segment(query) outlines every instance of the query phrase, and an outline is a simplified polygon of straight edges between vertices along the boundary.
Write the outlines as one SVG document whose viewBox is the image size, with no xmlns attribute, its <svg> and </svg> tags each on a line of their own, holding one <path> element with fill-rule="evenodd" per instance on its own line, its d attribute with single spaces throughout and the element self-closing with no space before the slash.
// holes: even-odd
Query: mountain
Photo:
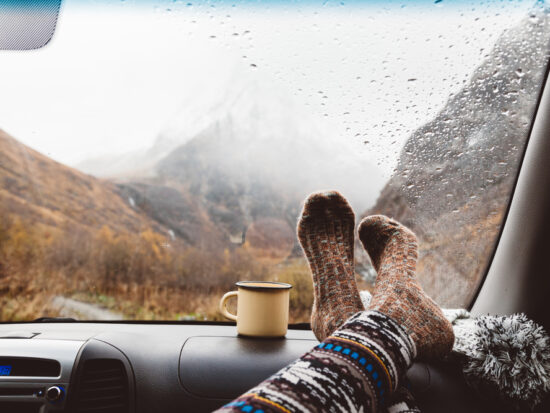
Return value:
<svg viewBox="0 0 550 413">
<path fill-rule="evenodd" d="M 420 278 L 427 291 L 441 303 L 448 306 L 458 306 L 469 302 L 488 264 L 511 194 L 544 78 L 545 66 L 549 56 L 550 21 L 547 10 L 541 7 L 534 10 L 517 26 L 503 33 L 488 57 L 475 71 L 467 84 L 451 98 L 435 118 L 414 132 L 403 147 L 396 172 L 383 189 L 375 205 L 364 214 L 381 213 L 392 216 L 415 230 L 419 236 L 421 243 L 419 266 Z"/>
<path fill-rule="evenodd" d="M 294 245 L 294 227 L 302 200 L 313 191 L 326 188 L 337 189 L 345 193 L 354 205 L 362 209 L 373 203 L 383 183 L 381 173 L 361 156 L 351 142 L 337 141 L 278 92 L 254 79 L 229 81 L 227 87 L 212 104 L 198 104 L 200 111 L 192 101 L 178 113 L 168 128 L 149 150 L 129 161 L 130 157 L 120 158 L 115 165 L 132 164 L 135 169 L 117 170 L 117 180 L 120 193 L 138 201 L 137 206 L 148 212 L 155 219 L 172 229 L 173 233 L 194 245 L 204 244 L 203 231 L 209 232 L 207 247 L 239 244 L 261 240 L 262 249 L 278 248 L 282 241 L 287 255 Z M 349 178 L 354 176 L 365 177 L 360 181 Z M 283 228 L 278 232 L 273 230 L 277 225 Z M 143 174 L 136 170 L 135 165 L 139 165 Z M 99 175 L 106 170 L 98 170 Z"/>
<path fill-rule="evenodd" d="M 123 154 L 107 154 L 100 156 L 89 158 L 77 164 L 76 168 L 85 173 L 93 175 L 100 178 L 124 180 L 139 177 L 147 178 L 153 175 L 155 166 L 158 161 L 167 155 L 180 144 L 176 141 L 160 136 L 151 147 L 134 150 Z"/>
<path fill-rule="evenodd" d="M 221 229 L 214 225 L 198 200 L 172 187 L 159 184 L 131 183 L 120 185 L 90 176 L 54 161 L 19 142 L 0 130 L 0 320 L 30 320 L 43 316 L 60 316 L 55 297 L 61 296 L 108 306 L 130 318 L 174 318 L 182 317 L 218 319 L 218 298 L 240 279 L 262 279 L 268 274 L 275 274 L 277 269 L 269 271 L 264 263 L 258 263 L 252 250 L 230 247 Z M 295 265 L 289 274 L 279 271 L 288 281 L 310 276 Z M 250 231 L 260 248 L 265 241 L 252 224 Z M 268 219 L 261 224 L 271 230 L 276 238 L 281 238 L 280 232 Z M 294 309 L 301 318 L 311 304 L 307 301 Z"/>
<path fill-rule="evenodd" d="M 149 183 L 142 181 L 140 182 L 117 183 L 117 191 L 122 198 L 127 199 L 130 204 L 156 222 L 163 226 L 172 240 L 180 239 L 188 244 L 206 251 L 224 250 L 230 243 L 223 231 L 214 224 L 208 214 L 203 211 L 201 202 L 188 193 L 177 186 L 159 183 Z"/>
<path fill-rule="evenodd" d="M 217 134 L 219 152 L 229 151 L 224 167 L 234 174 L 236 169 L 241 176 L 245 166 L 247 173 L 261 172 L 269 179 L 282 184 L 283 189 L 301 190 L 301 184 L 307 184 L 308 188 L 319 188 L 319 183 L 330 186 L 338 185 L 359 203 L 359 207 L 371 205 L 384 182 L 378 168 L 366 162 L 358 151 L 357 143 L 335 138 L 326 125 L 292 101 L 292 97 L 250 72 L 242 73 L 235 69 L 223 79 L 212 79 L 213 86 L 204 85 L 206 90 L 200 90 L 200 94 L 184 97 L 182 105 L 171 117 L 153 144 L 147 149 L 135 150 L 122 154 L 114 154 L 86 160 L 77 165 L 78 169 L 98 177 L 132 180 L 153 177 L 158 163 L 172 152 L 194 140 L 201 140 L 207 135 Z M 349 169 L 362 171 L 369 177 L 363 185 L 351 184 L 348 173 Z M 370 195 L 365 199 L 365 188 Z"/>
<path fill-rule="evenodd" d="M 135 233 L 147 228 L 153 228 L 158 231 L 167 232 L 162 226 L 148 218 L 146 214 L 132 208 L 126 199 L 121 197 L 117 188 L 113 183 L 98 179 L 61 164 L 33 150 L 0 130 L 0 206 L 3 214 L 12 214 L 18 218 L 34 224 L 58 229 L 63 228 L 98 229 L 106 225 L 116 231 Z"/>
<path fill-rule="evenodd" d="M 438 115 L 413 133 L 403 146 L 395 173 L 386 184 L 378 170 L 366 162 L 353 144 L 343 139 L 335 139 L 325 127 L 293 104 L 287 97 L 252 75 L 223 79 L 184 102 L 155 143 L 149 149 L 86 164 L 88 173 L 116 178 L 116 191 L 134 207 L 167 229 L 172 236 L 202 250 L 222 250 L 243 244 L 264 254 L 269 251 L 280 259 L 297 252 L 294 229 L 301 202 L 310 192 L 326 188 L 341 190 L 357 210 L 390 215 L 417 231 L 421 242 L 419 276 L 427 291 L 445 306 L 463 306 L 472 297 L 488 263 L 509 199 L 543 79 L 550 31 L 547 12 L 542 5 L 535 8 L 525 20 L 504 33 L 462 89 L 450 97 Z M 359 269 L 367 278 L 373 275 L 359 255 Z"/>
</svg>

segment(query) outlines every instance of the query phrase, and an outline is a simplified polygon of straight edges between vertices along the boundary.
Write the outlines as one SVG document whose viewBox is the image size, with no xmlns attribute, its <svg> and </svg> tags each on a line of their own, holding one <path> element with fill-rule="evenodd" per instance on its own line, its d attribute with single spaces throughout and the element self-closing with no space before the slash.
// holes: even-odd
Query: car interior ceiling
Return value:
<svg viewBox="0 0 550 413">
<path fill-rule="evenodd" d="M 42 389 L 57 383 L 63 384 L 68 397 L 61 403 L 44 405 L 28 402 L 34 393 L 29 394 L 25 405 L 29 412 L 79 411 L 83 398 L 85 383 L 91 383 L 90 368 L 101 370 L 103 360 L 114 360 L 119 363 L 105 367 L 105 371 L 121 370 L 117 380 L 122 380 L 125 391 L 120 412 L 210 411 L 224 404 L 294 360 L 317 343 L 313 333 L 303 326 L 289 329 L 285 339 L 253 339 L 236 336 L 235 323 L 151 322 L 83 322 L 51 319 L 39 322 L 0 323 L 0 336 L 20 337 L 21 346 L 14 352 L 13 340 L 0 340 L 0 354 L 13 353 L 13 357 L 51 358 L 59 361 L 62 370 L 59 377 L 19 378 L 7 387 L 14 389 Z M 470 309 L 474 315 L 524 313 L 550 332 L 550 313 L 545 306 L 550 294 L 548 259 L 550 252 L 550 217 L 550 83 L 548 70 L 517 180 L 495 251 Z M 422 412 L 494 412 L 493 400 L 482 398 L 467 386 L 458 367 L 444 362 L 436 363 L 416 362 L 407 374 Z M 19 402 L 27 396 L 23 393 L 0 399 L 0 411 L 22 411 Z M 549 400 L 537 408 L 536 412 L 550 411 Z M 98 386 L 95 396 L 98 401 L 104 389 Z M 507 411 L 507 407 L 498 405 L 499 411 Z"/>
</svg>

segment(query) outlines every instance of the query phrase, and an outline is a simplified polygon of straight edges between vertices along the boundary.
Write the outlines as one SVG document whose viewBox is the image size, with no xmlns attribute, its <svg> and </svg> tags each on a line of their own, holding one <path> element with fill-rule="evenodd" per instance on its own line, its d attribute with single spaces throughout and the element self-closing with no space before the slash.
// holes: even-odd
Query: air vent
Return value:
<svg viewBox="0 0 550 413">
<path fill-rule="evenodd" d="M 77 413 L 124 413 L 129 411 L 129 399 L 128 380 L 125 368 L 122 362 L 116 359 L 90 359 L 85 361 L 78 383 L 76 391 L 75 404 L 76 408 L 73 410 Z"/>
</svg>

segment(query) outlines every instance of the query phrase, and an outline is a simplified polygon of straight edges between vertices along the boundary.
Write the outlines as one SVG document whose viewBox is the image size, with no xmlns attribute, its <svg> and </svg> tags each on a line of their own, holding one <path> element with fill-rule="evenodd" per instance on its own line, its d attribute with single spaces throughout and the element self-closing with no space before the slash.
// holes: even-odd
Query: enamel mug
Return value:
<svg viewBox="0 0 550 413">
<path fill-rule="evenodd" d="M 292 286 L 286 283 L 263 281 L 241 281 L 236 283 L 239 291 L 232 291 L 225 294 L 220 300 L 219 309 L 222 315 L 229 319 L 237 322 L 237 330 L 240 335 L 260 337 L 284 337 L 287 331 L 289 312 L 289 293 Z M 237 297 L 237 315 L 231 314 L 227 309 L 227 300 L 233 296 Z"/>
</svg>

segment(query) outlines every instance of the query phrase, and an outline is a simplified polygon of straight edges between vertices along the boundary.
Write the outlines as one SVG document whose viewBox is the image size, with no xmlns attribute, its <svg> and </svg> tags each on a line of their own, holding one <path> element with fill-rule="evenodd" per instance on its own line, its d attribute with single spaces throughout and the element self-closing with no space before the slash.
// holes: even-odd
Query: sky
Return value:
<svg viewBox="0 0 550 413">
<path fill-rule="evenodd" d="M 390 177 L 402 146 L 410 133 L 435 116 L 451 95 L 459 90 L 490 51 L 500 34 L 526 16 L 533 2 L 485 1 L 329 2 L 289 2 L 161 1 L 99 1 L 65 0 L 62 5 L 56 33 L 46 48 L 33 51 L 0 51 L 0 127 L 21 141 L 60 162 L 74 166 L 89 158 L 125 153 L 151 146 L 159 136 L 178 136 L 178 140 L 192 138 L 198 117 L 207 118 L 233 86 L 251 81 L 266 85 L 266 90 L 275 90 L 297 109 L 296 116 L 323 132 L 319 139 L 333 140 L 336 149 L 342 139 L 351 142 L 368 162 L 378 165 L 385 176 Z"/>
</svg>

